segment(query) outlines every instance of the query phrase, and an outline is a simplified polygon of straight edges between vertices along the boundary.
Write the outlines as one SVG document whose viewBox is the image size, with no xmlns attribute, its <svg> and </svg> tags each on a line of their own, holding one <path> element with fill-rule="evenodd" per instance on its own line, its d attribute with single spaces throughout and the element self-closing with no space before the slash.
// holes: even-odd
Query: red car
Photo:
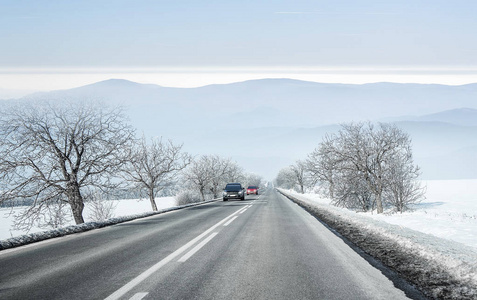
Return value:
<svg viewBox="0 0 477 300">
<path fill-rule="evenodd" d="M 247 191 L 246 190 L 247 195 L 252 194 L 254 194 L 258 195 L 258 187 L 254 186 L 248 186 Z"/>
</svg>

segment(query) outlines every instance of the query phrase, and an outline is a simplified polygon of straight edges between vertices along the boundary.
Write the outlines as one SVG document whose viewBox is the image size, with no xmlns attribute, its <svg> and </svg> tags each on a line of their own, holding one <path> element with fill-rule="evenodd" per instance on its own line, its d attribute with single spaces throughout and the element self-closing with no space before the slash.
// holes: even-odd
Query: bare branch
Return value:
<svg viewBox="0 0 477 300">
<path fill-rule="evenodd" d="M 35 197 L 35 203 L 40 207 L 45 203 L 56 197 L 67 200 L 72 210 L 76 223 L 84 222 L 82 215 L 84 205 L 81 190 L 89 186 L 105 187 L 109 180 L 127 159 L 124 155 L 131 142 L 134 131 L 126 122 L 121 110 L 90 102 L 56 101 L 47 101 L 27 102 L 13 102 L 1 109 L 0 125 L 0 200 Z"/>
</svg>

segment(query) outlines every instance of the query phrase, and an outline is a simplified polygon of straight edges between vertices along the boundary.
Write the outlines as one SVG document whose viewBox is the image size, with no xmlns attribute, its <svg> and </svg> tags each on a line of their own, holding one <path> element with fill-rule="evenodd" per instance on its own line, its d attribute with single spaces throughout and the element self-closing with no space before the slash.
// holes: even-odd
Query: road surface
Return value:
<svg viewBox="0 0 477 300">
<path fill-rule="evenodd" d="M 273 190 L 268 190 L 262 194 L 247 196 L 245 201 L 216 202 L 176 211 L 79 234 L 72 235 L 0 252 L 0 299 L 277 299 L 406 299 L 405 293 L 394 287 L 393 283 L 308 213 Z"/>
</svg>

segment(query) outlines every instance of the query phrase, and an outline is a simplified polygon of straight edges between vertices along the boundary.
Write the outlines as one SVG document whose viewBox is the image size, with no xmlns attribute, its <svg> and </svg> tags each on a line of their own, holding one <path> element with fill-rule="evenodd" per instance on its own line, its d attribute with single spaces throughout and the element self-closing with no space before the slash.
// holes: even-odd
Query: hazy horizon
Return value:
<svg viewBox="0 0 477 300">
<path fill-rule="evenodd" d="M 203 68 L 189 69 L 185 68 L 157 70 L 153 69 L 90 69 L 86 68 L 64 69 L 0 69 L 0 90 L 35 91 L 50 91 L 74 88 L 110 79 L 123 79 L 144 84 L 155 84 L 165 87 L 188 88 L 200 87 L 213 84 L 225 84 L 260 79 L 283 78 L 323 83 L 364 84 L 381 82 L 402 83 L 461 85 L 477 83 L 477 69 L 447 68 L 434 69 L 428 68 L 371 68 L 367 67 L 355 68 L 329 68 L 307 68 L 271 69 L 251 68 L 235 69 L 219 68 L 211 69 Z"/>
<path fill-rule="evenodd" d="M 351 83 L 358 84 L 378 82 L 427 83 L 457 85 L 477 82 L 477 40 L 473 37 L 477 36 L 477 3 L 466 1 L 424 1 L 404 0 L 396 3 L 368 0 L 358 2 L 349 0 L 337 1 L 326 0 L 317 2 L 289 0 L 254 2 L 234 0 L 201 2 L 189 0 L 177 2 L 159 2 L 101 1 L 101 6 L 94 0 L 56 2 L 39 0 L 26 4 L 20 1 L 1 1 L 0 20 L 0 36 L 2 40 L 0 62 L 0 89 L 33 90 L 44 91 L 77 87 L 112 78 L 120 78 L 142 83 L 152 83 L 167 87 L 195 87 L 219 83 L 227 83 L 264 78 L 288 78 L 327 83 Z"/>
</svg>

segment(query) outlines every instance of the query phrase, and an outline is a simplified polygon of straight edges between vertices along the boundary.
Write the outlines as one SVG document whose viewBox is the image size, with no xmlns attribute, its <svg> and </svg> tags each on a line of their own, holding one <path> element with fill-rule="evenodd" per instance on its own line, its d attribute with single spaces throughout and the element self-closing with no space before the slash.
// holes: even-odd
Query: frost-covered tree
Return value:
<svg viewBox="0 0 477 300">
<path fill-rule="evenodd" d="M 226 183 L 237 182 L 241 182 L 245 180 L 245 176 L 243 168 L 233 161 L 231 161 L 228 165 L 223 178 L 223 185 L 224 187 Z"/>
<path fill-rule="evenodd" d="M 291 171 L 294 176 L 293 177 L 295 184 L 299 188 L 299 192 L 303 194 L 305 192 L 305 188 L 308 184 L 309 180 L 307 169 L 307 166 L 305 162 L 298 159 L 295 163 L 290 166 Z"/>
<path fill-rule="evenodd" d="M 334 195 L 335 184 L 337 175 L 337 166 L 339 162 L 336 156 L 336 152 L 335 148 L 336 138 L 332 136 L 327 135 L 315 150 L 309 154 L 306 163 L 306 168 L 310 175 L 311 186 L 319 184 L 324 195 L 333 199 Z"/>
<path fill-rule="evenodd" d="M 208 187 L 214 198 L 218 198 L 223 188 L 227 182 L 231 181 L 236 180 L 241 177 L 241 170 L 239 166 L 229 158 L 223 158 L 217 155 L 210 155 L 209 158 L 208 172 L 210 173 L 210 181 Z"/>
<path fill-rule="evenodd" d="M 17 230 L 28 231 L 35 226 L 44 229 L 58 228 L 67 225 L 71 220 L 71 210 L 66 202 L 59 199 L 51 199 L 51 200 L 42 202 L 35 206 L 28 206 L 23 210 L 18 213 L 14 213 L 14 219 L 13 228 Z"/>
<path fill-rule="evenodd" d="M 243 181 L 244 181 L 244 185 L 245 187 L 250 186 L 255 186 L 259 187 L 261 186 L 263 181 L 263 177 L 259 175 L 252 173 L 245 173 Z"/>
<path fill-rule="evenodd" d="M 279 187 L 287 189 L 291 189 L 295 187 L 295 181 L 294 176 L 295 176 L 292 170 L 288 167 L 284 168 L 282 168 L 278 173 L 274 181 L 275 185 Z"/>
<path fill-rule="evenodd" d="M 425 198 L 425 189 L 418 180 L 417 180 L 420 174 L 420 170 L 418 166 L 414 165 L 411 150 L 409 149 L 400 153 L 392 160 L 391 164 L 393 167 L 389 169 L 389 173 L 386 179 L 386 183 L 385 196 L 386 202 L 395 207 L 396 211 L 401 213 L 407 209 L 409 209 L 409 205 L 419 202 Z"/>
<path fill-rule="evenodd" d="M 417 202 L 423 195 L 422 189 L 416 180 L 419 175 L 419 169 L 412 161 L 411 141 L 408 135 L 394 125 L 384 123 L 380 123 L 376 126 L 370 123 L 352 123 L 342 125 L 341 129 L 337 134 L 325 137 L 324 141 L 319 146 L 308 158 L 307 163 L 310 172 L 317 182 L 323 183 L 327 188 L 327 194 L 335 204 L 347 207 L 359 207 L 365 210 L 376 208 L 378 213 L 382 213 L 385 205 L 394 205 L 400 212 L 407 204 Z"/>
<path fill-rule="evenodd" d="M 276 186 L 288 189 L 294 189 L 301 193 L 304 193 L 305 187 L 309 186 L 310 179 L 309 177 L 307 164 L 303 161 L 298 160 L 293 164 L 288 167 L 281 169 L 277 175 L 274 181 Z"/>
<path fill-rule="evenodd" d="M 166 142 L 161 139 L 153 139 L 148 143 L 144 136 L 132 147 L 130 160 L 124 165 L 123 170 L 124 177 L 127 181 L 132 183 L 140 191 L 149 198 L 151 205 L 153 211 L 157 211 L 157 206 L 155 200 L 159 192 L 175 181 L 179 171 L 183 170 L 190 162 L 191 158 L 188 154 L 182 151 L 182 145 L 176 145 L 170 140 Z"/>
<path fill-rule="evenodd" d="M 209 186 L 212 179 L 213 175 L 210 171 L 211 160 L 210 156 L 203 155 L 198 158 L 193 159 L 189 167 L 185 170 L 183 175 L 185 180 L 195 189 L 198 191 L 201 197 L 202 201 L 206 201 L 206 197 L 207 187 Z"/>
<path fill-rule="evenodd" d="M 33 199 L 33 204 L 29 211 L 28 218 L 39 218 L 44 211 L 45 205 L 57 201 L 68 203 L 76 224 L 83 223 L 84 198 L 82 193 L 83 189 L 90 187 L 104 190 L 116 186 L 116 182 L 111 180 L 118 172 L 128 158 L 128 150 L 135 131 L 127 122 L 120 108 L 111 108 L 100 103 L 71 101 L 41 101 L 36 102 L 5 102 L 0 109 L 0 201 L 11 199 Z"/>
<path fill-rule="evenodd" d="M 93 221 L 101 222 L 114 217 L 114 210 L 116 209 L 117 203 L 116 201 L 104 199 L 102 194 L 98 192 L 91 194 L 88 198 L 87 204 L 90 208 L 89 219 Z"/>
<path fill-rule="evenodd" d="M 230 159 L 226 159 L 216 155 L 203 155 L 193 160 L 188 168 L 184 172 L 184 178 L 193 188 L 199 192 L 203 201 L 205 201 L 207 192 L 210 192 L 214 198 L 219 197 L 219 194 L 225 184 L 229 182 L 239 182 L 243 177 L 243 173 L 241 168 L 234 162 Z"/>
<path fill-rule="evenodd" d="M 357 171 L 347 170 L 338 174 L 340 175 L 334 186 L 332 202 L 333 205 L 354 209 L 359 209 L 363 211 L 369 211 L 370 209 L 374 209 L 374 199 L 373 195 L 370 191 L 367 184 L 362 175 Z"/>
</svg>

